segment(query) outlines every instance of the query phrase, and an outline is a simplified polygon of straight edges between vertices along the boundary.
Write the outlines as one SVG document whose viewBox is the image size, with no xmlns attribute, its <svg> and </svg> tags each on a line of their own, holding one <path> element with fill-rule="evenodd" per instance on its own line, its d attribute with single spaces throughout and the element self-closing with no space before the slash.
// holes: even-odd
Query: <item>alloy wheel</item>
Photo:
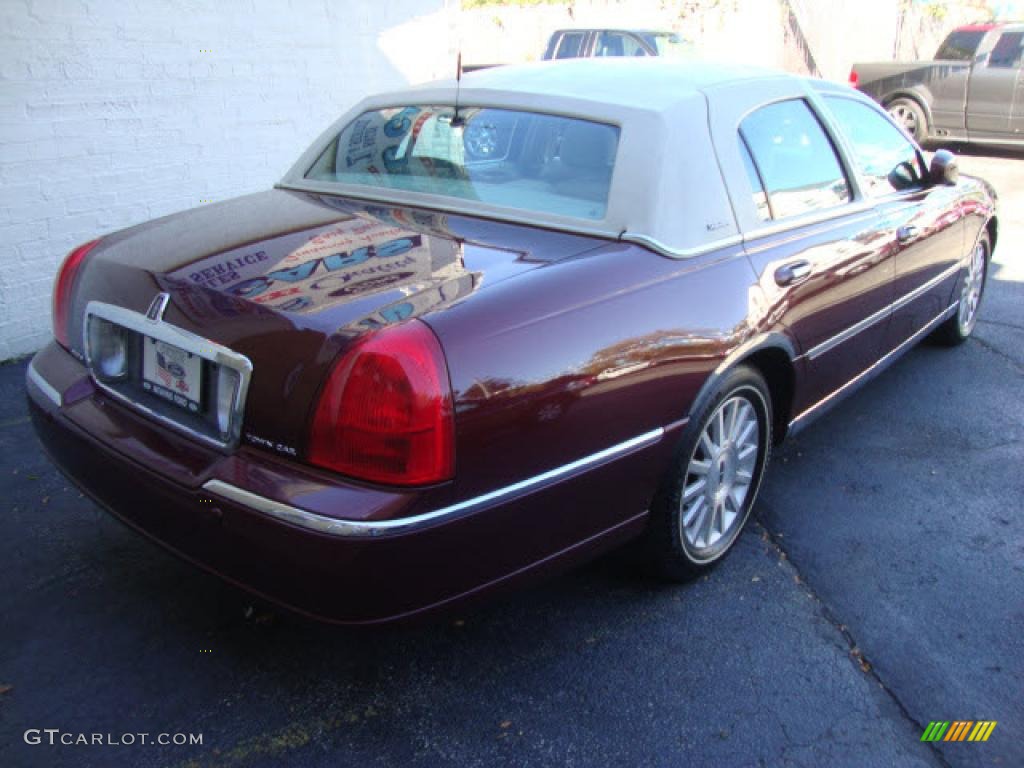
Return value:
<svg viewBox="0 0 1024 768">
<path fill-rule="evenodd" d="M 918 121 L 917 116 L 914 111 L 904 104 L 896 104 L 888 110 L 890 114 L 904 129 L 910 136 L 916 137 L 918 134 Z"/>
<path fill-rule="evenodd" d="M 688 548 L 702 554 L 726 544 L 745 519 L 744 505 L 751 490 L 757 466 L 761 430 L 757 410 L 745 396 L 737 395 L 724 401 L 708 420 L 694 450 L 687 468 L 685 482 L 680 498 L 680 526 L 683 539 Z"/>
<path fill-rule="evenodd" d="M 961 295 L 958 312 L 958 323 L 961 334 L 965 336 L 970 334 L 976 322 L 984 283 L 986 254 L 984 244 L 979 242 L 972 253 Z"/>
</svg>

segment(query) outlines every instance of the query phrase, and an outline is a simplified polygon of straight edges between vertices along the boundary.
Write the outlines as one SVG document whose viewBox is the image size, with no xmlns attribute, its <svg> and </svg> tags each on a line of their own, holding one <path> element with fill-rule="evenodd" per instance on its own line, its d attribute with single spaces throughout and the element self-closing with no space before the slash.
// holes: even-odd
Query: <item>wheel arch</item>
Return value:
<svg viewBox="0 0 1024 768">
<path fill-rule="evenodd" d="M 927 123 L 927 130 L 926 135 L 930 135 L 930 130 L 934 122 L 930 102 L 930 98 L 923 93 L 919 91 L 911 89 L 900 89 L 889 93 L 880 100 L 880 104 L 887 110 L 894 101 L 901 98 L 908 99 L 915 102 L 924 112 Z"/>
<path fill-rule="evenodd" d="M 785 437 L 790 418 L 796 386 L 796 367 L 794 361 L 797 356 L 794 345 L 788 337 L 780 333 L 770 333 L 756 337 L 737 348 L 723 359 L 703 384 L 694 400 L 690 410 L 691 415 L 700 411 L 706 399 L 713 394 L 718 383 L 726 373 L 739 365 L 748 365 L 760 373 L 768 386 L 771 398 L 773 442 L 777 444 Z"/>
<path fill-rule="evenodd" d="M 775 444 L 781 443 L 787 432 L 791 414 L 795 387 L 795 367 L 790 356 L 780 346 L 765 346 L 753 352 L 739 363 L 749 365 L 759 371 L 768 385 L 772 401 L 773 429 L 773 440 Z"/>
<path fill-rule="evenodd" d="M 997 216 L 992 215 L 986 223 L 985 230 L 989 237 L 989 259 L 994 254 L 998 237 L 998 230 L 999 228 Z"/>
</svg>

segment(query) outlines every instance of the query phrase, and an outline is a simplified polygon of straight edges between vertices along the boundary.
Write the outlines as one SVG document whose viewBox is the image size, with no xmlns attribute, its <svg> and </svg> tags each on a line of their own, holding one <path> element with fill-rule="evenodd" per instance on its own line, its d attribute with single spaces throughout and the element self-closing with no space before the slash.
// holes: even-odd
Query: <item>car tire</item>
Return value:
<svg viewBox="0 0 1024 768">
<path fill-rule="evenodd" d="M 927 117 L 921 106 L 911 98 L 896 98 L 885 107 L 890 115 L 903 129 L 909 135 L 919 144 L 923 143 L 929 134 L 929 127 Z"/>
<path fill-rule="evenodd" d="M 769 390 L 762 375 L 751 367 L 741 365 L 725 373 L 688 422 L 667 472 L 652 503 L 647 539 L 648 560 L 659 576 L 677 582 L 692 580 L 720 562 L 732 548 L 750 515 L 770 453 L 772 440 L 772 408 Z"/>
<path fill-rule="evenodd" d="M 983 233 L 972 251 L 963 277 L 957 312 L 936 329 L 933 338 L 941 343 L 951 346 L 962 344 L 972 333 L 976 324 L 987 281 L 987 271 L 991 253 L 990 241 L 987 233 Z"/>
</svg>

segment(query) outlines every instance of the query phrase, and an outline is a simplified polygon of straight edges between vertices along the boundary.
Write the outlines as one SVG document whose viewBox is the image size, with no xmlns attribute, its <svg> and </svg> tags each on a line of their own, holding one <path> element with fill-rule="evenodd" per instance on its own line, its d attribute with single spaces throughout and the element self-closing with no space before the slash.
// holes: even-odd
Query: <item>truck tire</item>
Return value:
<svg viewBox="0 0 1024 768">
<path fill-rule="evenodd" d="M 920 144 L 927 138 L 929 131 L 928 121 L 925 112 L 917 102 L 910 98 L 902 97 L 895 99 L 888 103 L 886 108 L 895 121 L 900 125 L 907 134 Z"/>
</svg>

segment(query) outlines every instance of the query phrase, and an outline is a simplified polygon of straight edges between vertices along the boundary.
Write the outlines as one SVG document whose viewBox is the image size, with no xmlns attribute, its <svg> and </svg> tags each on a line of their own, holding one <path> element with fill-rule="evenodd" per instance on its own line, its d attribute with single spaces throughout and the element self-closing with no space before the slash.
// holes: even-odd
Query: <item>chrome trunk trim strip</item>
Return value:
<svg viewBox="0 0 1024 768">
<path fill-rule="evenodd" d="M 624 232 L 619 235 L 620 240 L 640 245 L 668 257 L 678 259 L 690 258 L 714 251 L 741 244 L 744 239 L 739 235 L 735 235 L 724 237 L 690 248 L 674 248 L 645 234 Z"/>
<path fill-rule="evenodd" d="M 578 474 L 660 441 L 664 434 L 664 428 L 660 427 L 580 459 L 510 485 L 437 510 L 403 518 L 377 521 L 351 521 L 326 516 L 272 500 L 217 479 L 210 480 L 203 485 L 203 490 L 272 517 L 324 534 L 341 537 L 370 537 L 406 531 L 449 519 L 490 506 L 499 501 L 514 498 L 549 485 L 558 480 Z"/>
</svg>

